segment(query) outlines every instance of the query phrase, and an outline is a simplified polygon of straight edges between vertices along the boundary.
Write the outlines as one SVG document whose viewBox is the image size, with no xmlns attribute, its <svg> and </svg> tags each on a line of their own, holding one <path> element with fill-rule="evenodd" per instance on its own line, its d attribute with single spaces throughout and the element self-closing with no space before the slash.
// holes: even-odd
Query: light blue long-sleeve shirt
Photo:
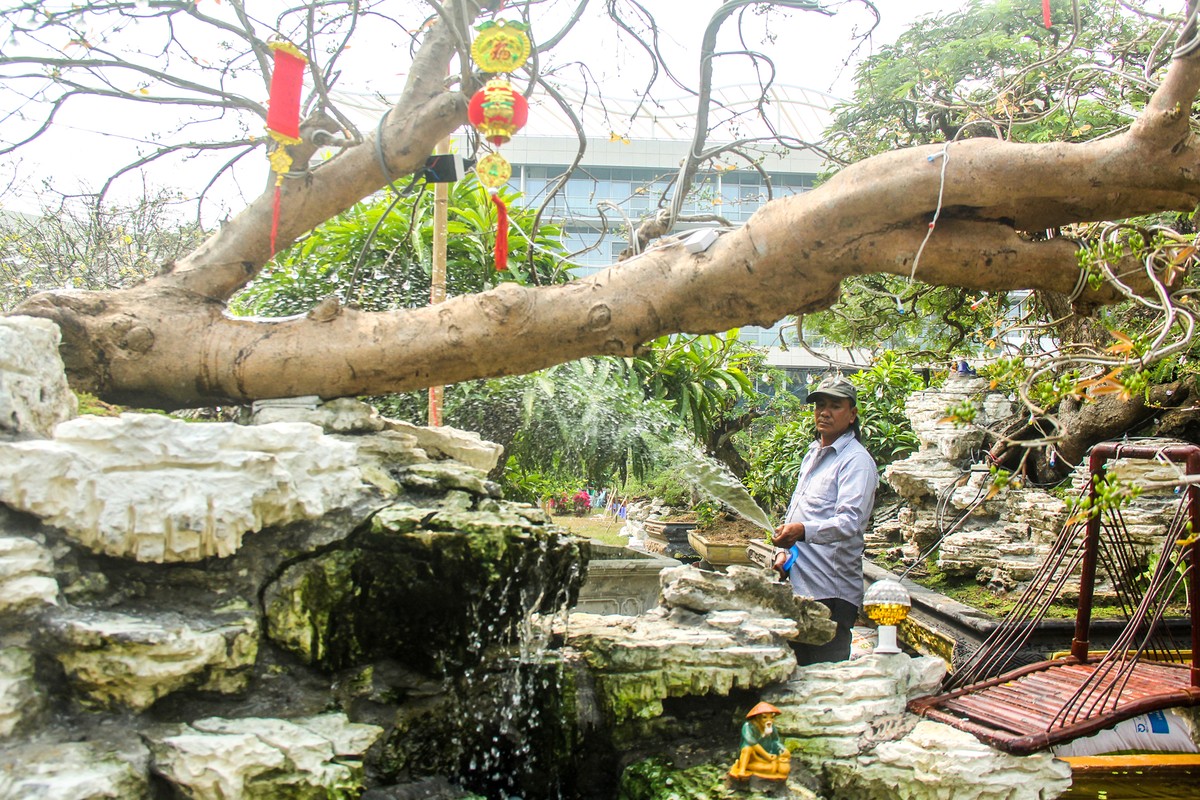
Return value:
<svg viewBox="0 0 1200 800">
<path fill-rule="evenodd" d="M 786 523 L 804 523 L 805 539 L 795 545 L 796 558 L 788 574 L 794 593 L 819 599 L 842 598 L 861 608 L 863 593 L 863 577 L 861 561 L 864 548 L 863 535 L 870 519 L 878 480 L 876 463 L 850 430 L 828 447 L 822 447 L 819 439 L 812 444 L 803 459 L 796 487 L 784 519 Z"/>
</svg>

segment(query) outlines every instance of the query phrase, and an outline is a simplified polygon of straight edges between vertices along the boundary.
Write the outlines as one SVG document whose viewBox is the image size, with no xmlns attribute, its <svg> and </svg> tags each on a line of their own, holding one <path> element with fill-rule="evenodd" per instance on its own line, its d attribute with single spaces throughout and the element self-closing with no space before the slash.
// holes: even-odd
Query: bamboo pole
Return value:
<svg viewBox="0 0 1200 800">
<path fill-rule="evenodd" d="M 448 182 L 437 182 L 434 187 L 434 208 L 430 305 L 437 304 L 446 300 L 447 231 L 448 223 Z M 444 386 L 438 385 L 429 387 L 428 424 L 431 428 L 441 426 L 443 421 Z M 451 140 L 447 137 L 441 141 L 435 149 L 435 154 L 449 153 Z"/>
</svg>

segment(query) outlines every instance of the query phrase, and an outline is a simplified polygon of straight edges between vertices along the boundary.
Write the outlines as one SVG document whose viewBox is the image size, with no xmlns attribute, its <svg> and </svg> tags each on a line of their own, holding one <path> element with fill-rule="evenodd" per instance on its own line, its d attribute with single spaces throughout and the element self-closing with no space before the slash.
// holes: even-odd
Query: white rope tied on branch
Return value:
<svg viewBox="0 0 1200 800">
<path fill-rule="evenodd" d="M 946 183 L 946 168 L 949 158 L 948 150 L 950 145 L 956 139 L 952 139 L 945 143 L 940 153 L 936 153 L 927 157 L 927 161 L 932 162 L 939 158 L 941 159 L 940 180 L 937 201 L 933 217 L 929 223 L 927 231 L 915 256 L 909 278 L 910 285 L 914 280 L 922 253 L 933 233 L 942 208 Z"/>
<path fill-rule="evenodd" d="M 995 133 L 997 138 L 1002 138 L 1000 128 L 991 120 L 981 119 L 966 123 L 956 131 L 954 136 L 943 144 L 941 152 L 927 156 L 926 160 L 930 163 L 940 159 L 939 189 L 933 217 L 928 224 L 928 229 L 914 258 L 913 264 L 908 281 L 910 285 L 914 281 L 922 253 L 933 233 L 943 208 L 950 145 L 958 141 L 963 134 L 972 126 L 981 124 L 991 126 Z"/>
</svg>

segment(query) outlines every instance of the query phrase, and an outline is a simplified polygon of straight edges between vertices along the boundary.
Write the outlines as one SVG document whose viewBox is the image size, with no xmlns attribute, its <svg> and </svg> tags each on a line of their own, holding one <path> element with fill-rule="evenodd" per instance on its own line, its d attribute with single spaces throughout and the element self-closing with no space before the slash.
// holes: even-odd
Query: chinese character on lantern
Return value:
<svg viewBox="0 0 1200 800">
<path fill-rule="evenodd" d="M 528 117 L 528 103 L 520 93 L 515 91 L 508 81 L 501 79 L 492 79 L 469 100 L 468 117 L 471 123 L 486 140 L 497 146 L 507 143 L 516 132 L 526 124 Z"/>
</svg>

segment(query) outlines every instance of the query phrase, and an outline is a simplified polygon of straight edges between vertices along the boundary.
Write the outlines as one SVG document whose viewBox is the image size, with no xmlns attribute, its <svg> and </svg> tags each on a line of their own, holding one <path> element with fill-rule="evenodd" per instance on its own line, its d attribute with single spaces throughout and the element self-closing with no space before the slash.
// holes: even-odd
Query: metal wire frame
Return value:
<svg viewBox="0 0 1200 800">
<path fill-rule="evenodd" d="M 946 694 L 912 701 L 912 709 L 974 733 L 982 739 L 1011 752 L 1029 752 L 1094 731 L 1125 718 L 1157 708 L 1200 704 L 1200 625 L 1198 621 L 1200 554 L 1195 543 L 1200 527 L 1200 487 L 1190 481 L 1165 535 L 1155 568 L 1145 586 L 1117 586 L 1123 608 L 1130 611 L 1129 622 L 1108 651 L 1098 657 L 1089 651 L 1092 606 L 1097 570 L 1103 568 L 1113 577 L 1129 578 L 1139 565 L 1120 509 L 1099 510 L 1097 481 L 1110 458 L 1123 457 L 1185 463 L 1188 477 L 1200 474 L 1200 446 L 1176 444 L 1159 446 L 1110 443 L 1093 448 L 1086 491 L 1093 500 L 1085 527 L 1077 522 L 1064 526 L 1047 560 L 1018 603 L 1018 610 L 1001 624 L 976 655 L 946 681 Z M 1069 657 L 1005 672 L 1007 666 L 1077 566 L 1080 574 L 1075 634 Z M 1180 649 L 1162 624 L 1168 606 L 1181 587 L 1185 587 L 1191 619 L 1191 664 L 1148 665 L 1146 661 L 1179 660 Z M 1130 590 L 1142 590 L 1135 606 Z"/>
</svg>

